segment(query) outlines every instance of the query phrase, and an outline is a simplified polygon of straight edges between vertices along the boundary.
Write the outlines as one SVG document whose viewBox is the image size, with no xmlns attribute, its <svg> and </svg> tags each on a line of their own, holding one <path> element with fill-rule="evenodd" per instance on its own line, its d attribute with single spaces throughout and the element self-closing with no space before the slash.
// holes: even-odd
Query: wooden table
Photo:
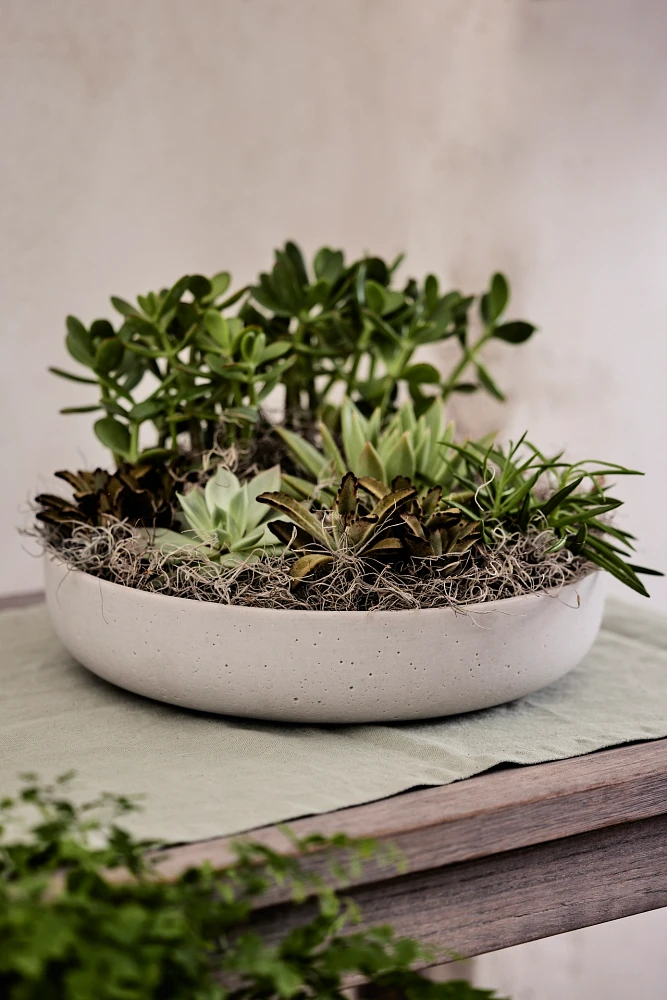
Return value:
<svg viewBox="0 0 667 1000">
<path fill-rule="evenodd" d="M 504 768 L 451 785 L 407 792 L 385 800 L 290 823 L 296 835 L 346 833 L 399 847 L 408 870 L 370 866 L 354 881 L 349 894 L 360 904 L 367 925 L 391 922 L 397 932 L 468 957 L 667 905 L 667 739 L 589 754 L 579 758 L 533 766 Z M 230 861 L 229 837 L 171 849 L 169 864 L 173 871 L 205 859 L 222 866 Z M 299 919 L 299 911 L 277 893 L 265 901 L 257 919 L 269 932 L 276 927 L 282 933 Z M 283 848 L 285 837 L 274 827 L 252 832 L 252 838 Z M 315 856 L 313 868 L 323 867 Z"/>
<path fill-rule="evenodd" d="M 533 766 L 503 768 L 448 786 L 414 790 L 385 800 L 293 822 L 289 825 L 296 835 L 345 833 L 397 846 L 406 861 L 405 870 L 369 864 L 348 891 L 361 907 L 365 924 L 391 923 L 398 932 L 468 957 L 667 905 L 667 739 L 598 752 L 572 759 Z M 229 837 L 172 848 L 165 870 L 175 871 L 205 860 L 224 867 L 231 859 Z M 269 936 L 282 933 L 304 916 L 278 889 L 264 900 L 255 918 Z M 250 837 L 284 850 L 286 839 L 277 827 L 251 831 Z M 0 601 L 0 607 L 35 602 L 37 594 L 26 598 Z M 324 870 L 324 857 L 315 855 L 308 860 L 314 870 Z"/>
</svg>

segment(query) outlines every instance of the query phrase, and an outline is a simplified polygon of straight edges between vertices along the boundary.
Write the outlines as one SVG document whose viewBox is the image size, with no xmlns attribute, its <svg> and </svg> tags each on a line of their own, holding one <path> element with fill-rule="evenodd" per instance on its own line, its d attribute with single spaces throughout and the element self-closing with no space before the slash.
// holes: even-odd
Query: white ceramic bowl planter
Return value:
<svg viewBox="0 0 667 1000">
<path fill-rule="evenodd" d="M 469 607 L 464 615 L 448 609 L 378 612 L 329 612 L 252 609 L 169 597 L 120 586 L 65 567 L 57 561 L 46 558 L 46 592 L 49 611 L 59 639 L 79 662 L 105 680 L 147 697 L 207 712 L 292 722 L 343 723 L 421 719 L 477 710 L 512 700 L 550 684 L 577 665 L 591 647 L 600 626 L 604 596 L 604 573 L 596 572 L 554 594 L 528 595 Z"/>
</svg>

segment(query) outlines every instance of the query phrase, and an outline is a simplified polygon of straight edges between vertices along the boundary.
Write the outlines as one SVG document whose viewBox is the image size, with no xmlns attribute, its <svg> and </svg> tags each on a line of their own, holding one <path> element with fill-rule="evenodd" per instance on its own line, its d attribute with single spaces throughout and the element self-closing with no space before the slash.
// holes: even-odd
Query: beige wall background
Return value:
<svg viewBox="0 0 667 1000">
<path fill-rule="evenodd" d="M 40 567 L 33 548 L 15 535 L 32 494 L 53 484 L 52 470 L 102 461 L 86 417 L 57 417 L 58 407 L 87 402 L 87 392 L 46 374 L 46 365 L 64 363 L 63 316 L 72 311 L 86 320 L 105 313 L 109 293 L 130 296 L 189 272 L 229 268 L 243 281 L 269 260 L 272 247 L 292 236 L 311 251 L 322 242 L 390 254 L 406 248 L 413 270 L 431 269 L 472 291 L 497 267 L 513 277 L 516 313 L 538 321 L 542 332 L 525 350 L 497 349 L 494 370 L 511 395 L 506 411 L 487 404 L 459 414 L 466 425 L 530 433 L 546 447 L 567 446 L 571 454 L 608 458 L 644 469 L 648 478 L 623 482 L 627 526 L 641 534 L 640 560 L 667 567 L 667 533 L 664 528 L 667 307 L 664 278 L 667 261 L 667 6 L 659 0 L 295 0 L 51 0 L 0 0 L 1 21 L 0 283 L 3 303 L 2 455 L 0 594 L 40 588 Z M 501 986 L 517 1000 L 620 1000 L 629 995 L 651 998 L 665 995 L 664 917 L 649 915 L 483 958 L 477 964 L 481 980 Z M 667 583 L 653 586 L 655 606 L 667 610 Z"/>
</svg>

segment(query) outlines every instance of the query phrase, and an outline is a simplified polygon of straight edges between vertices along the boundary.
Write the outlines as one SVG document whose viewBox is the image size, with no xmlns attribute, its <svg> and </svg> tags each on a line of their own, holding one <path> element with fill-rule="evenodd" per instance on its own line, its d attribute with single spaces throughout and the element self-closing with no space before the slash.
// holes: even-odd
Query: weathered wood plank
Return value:
<svg viewBox="0 0 667 1000">
<path fill-rule="evenodd" d="M 667 814 L 534 846 L 397 877 L 351 889 L 350 895 L 362 909 L 364 926 L 391 922 L 397 933 L 417 937 L 425 943 L 468 957 L 607 921 L 667 905 Z M 256 926 L 274 940 L 302 921 L 311 904 L 300 907 L 284 904 L 255 913 Z"/>
</svg>

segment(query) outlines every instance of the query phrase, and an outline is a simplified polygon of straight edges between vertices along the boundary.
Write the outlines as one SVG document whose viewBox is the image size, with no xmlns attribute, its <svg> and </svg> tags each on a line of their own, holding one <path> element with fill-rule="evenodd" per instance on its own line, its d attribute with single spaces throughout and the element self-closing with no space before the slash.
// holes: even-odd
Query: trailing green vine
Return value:
<svg viewBox="0 0 667 1000">
<path fill-rule="evenodd" d="M 324 880 L 306 874 L 299 859 L 312 851 L 349 848 L 354 866 L 376 852 L 370 841 L 352 843 L 343 834 L 328 840 L 316 836 L 292 843 L 293 853 L 283 855 L 257 843 L 239 842 L 233 865 L 219 872 L 207 864 L 189 869 L 171 880 L 161 876 L 156 842 L 135 839 L 118 822 L 137 807 L 133 798 L 106 794 L 77 808 L 65 794 L 72 775 L 64 775 L 52 785 L 43 785 L 30 773 L 18 797 L 0 801 L 0 995 L 5 1000 L 280 1000 L 343 1000 L 346 980 L 353 974 L 416 1000 L 492 1000 L 495 994 L 460 981 L 435 985 L 413 968 L 434 956 L 416 941 L 397 937 L 389 927 L 354 929 L 360 918 L 351 902 Z M 276 943 L 268 943 L 249 923 L 253 908 L 269 888 L 287 881 L 297 904 L 308 896 L 316 900 L 316 914 Z M 36 821 L 15 830 L 28 807 L 36 812 Z M 332 865 L 332 878 L 340 879 L 346 872 Z"/>
</svg>

